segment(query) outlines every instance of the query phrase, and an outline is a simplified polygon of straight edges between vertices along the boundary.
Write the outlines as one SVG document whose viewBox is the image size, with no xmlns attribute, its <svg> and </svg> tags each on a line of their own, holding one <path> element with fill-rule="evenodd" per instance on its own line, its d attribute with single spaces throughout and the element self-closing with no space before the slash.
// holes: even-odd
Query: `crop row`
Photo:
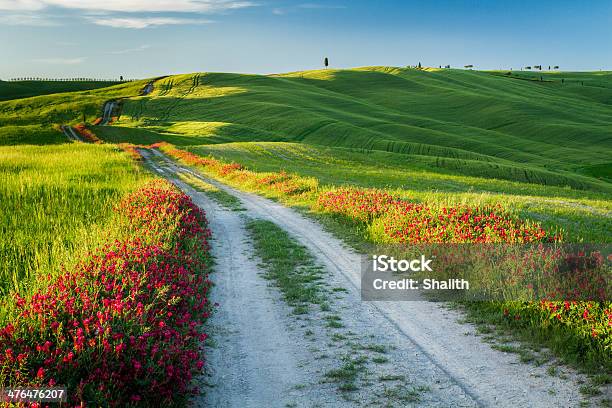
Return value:
<svg viewBox="0 0 612 408">
<path fill-rule="evenodd" d="M 115 208 L 124 238 L 107 243 L 87 256 L 71 270 L 65 270 L 58 276 L 49 278 L 49 285 L 29 295 L 15 297 L 8 324 L 0 329 L 0 345 L 3 352 L 0 356 L 0 380 L 2 385 L 39 386 L 63 385 L 68 387 L 71 402 L 99 406 L 105 405 L 122 406 L 133 404 L 148 406 L 170 405 L 190 394 L 192 377 L 203 367 L 200 346 L 206 336 L 201 329 L 211 309 L 206 295 L 210 285 L 207 275 L 209 236 L 205 214 L 196 207 L 188 197 L 164 181 L 155 180 L 123 199 Z"/>
</svg>

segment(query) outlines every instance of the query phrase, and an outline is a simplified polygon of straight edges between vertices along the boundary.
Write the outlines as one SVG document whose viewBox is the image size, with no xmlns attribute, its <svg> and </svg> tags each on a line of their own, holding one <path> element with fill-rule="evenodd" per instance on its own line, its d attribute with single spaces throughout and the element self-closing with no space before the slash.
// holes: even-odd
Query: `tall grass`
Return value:
<svg viewBox="0 0 612 408">
<path fill-rule="evenodd" d="M 74 262 L 82 252 L 94 248 L 101 238 L 99 226 L 108 221 L 113 207 L 121 196 L 139 185 L 149 177 L 137 167 L 126 154 L 109 145 L 66 144 L 62 145 L 41 147 L 35 146 L 0 147 L 0 260 L 0 295 L 5 295 L 12 290 L 26 292 L 45 282 L 35 278 L 59 273 L 61 265 Z"/>
</svg>

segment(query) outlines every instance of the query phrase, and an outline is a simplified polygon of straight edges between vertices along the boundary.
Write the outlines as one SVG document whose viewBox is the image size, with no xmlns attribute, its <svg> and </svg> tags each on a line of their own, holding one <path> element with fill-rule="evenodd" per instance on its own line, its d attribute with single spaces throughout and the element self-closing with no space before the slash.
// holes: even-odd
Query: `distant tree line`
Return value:
<svg viewBox="0 0 612 408">
<path fill-rule="evenodd" d="M 527 70 L 536 69 L 541 71 L 543 68 L 543 66 L 541 65 L 534 65 L 533 67 L 531 66 L 525 66 L 524 69 Z M 552 70 L 559 70 L 560 66 L 556 65 L 552 67 Z M 548 70 L 551 70 L 551 66 L 548 66 Z"/>
<path fill-rule="evenodd" d="M 536 65 L 532 66 L 526 66 L 520 69 L 530 70 L 534 69 L 536 70 L 540 70 L 540 71 L 545 69 L 543 65 Z M 418 65 L 409 65 L 406 67 L 411 68 L 422 69 L 422 65 L 419 61 Z M 439 65 L 439 69 L 450 69 L 452 65 L 448 64 L 446 65 Z M 561 68 L 557 65 L 553 66 L 549 65 L 548 70 L 558 70 Z M 465 69 L 473 69 L 476 67 L 472 64 L 463 65 Z M 510 67 L 510 71 L 514 70 Z"/>
<path fill-rule="evenodd" d="M 7 81 L 12 82 L 37 81 L 60 82 L 131 82 L 139 80 L 137 79 L 123 79 L 123 77 L 120 79 L 111 79 L 89 78 L 52 78 L 30 77 L 22 77 L 20 78 L 12 78 Z"/>
</svg>

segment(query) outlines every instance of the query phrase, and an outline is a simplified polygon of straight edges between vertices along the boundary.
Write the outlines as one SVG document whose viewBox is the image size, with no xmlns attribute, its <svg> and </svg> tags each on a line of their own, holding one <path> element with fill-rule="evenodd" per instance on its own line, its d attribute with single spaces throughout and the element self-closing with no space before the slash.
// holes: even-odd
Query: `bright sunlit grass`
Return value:
<svg viewBox="0 0 612 408">
<path fill-rule="evenodd" d="M 112 208 L 122 195 L 138 186 L 149 177 L 134 164 L 128 156 L 109 145 L 66 144 L 55 146 L 26 146 L 0 147 L 0 202 L 2 206 L 0 219 L 0 293 L 5 294 L 11 290 L 26 291 L 40 283 L 35 278 L 48 274 L 55 275 L 61 271 L 60 266 L 69 264 L 85 251 L 93 248 L 100 242 L 99 227 L 106 222 L 111 215 Z"/>
</svg>

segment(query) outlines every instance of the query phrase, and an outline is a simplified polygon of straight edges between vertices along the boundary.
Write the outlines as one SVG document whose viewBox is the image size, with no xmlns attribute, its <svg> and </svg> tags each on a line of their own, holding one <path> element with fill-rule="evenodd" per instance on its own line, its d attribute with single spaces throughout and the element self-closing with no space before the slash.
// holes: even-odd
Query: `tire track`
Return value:
<svg viewBox="0 0 612 408">
<path fill-rule="evenodd" d="M 199 86 L 201 74 L 195 74 L 191 79 L 192 81 L 190 86 L 185 93 L 184 92 L 181 96 L 177 96 L 175 100 L 171 103 L 165 111 L 160 117 L 159 121 L 168 121 L 172 113 L 182 104 L 184 99 L 195 91 L 195 89 Z"/>
</svg>

